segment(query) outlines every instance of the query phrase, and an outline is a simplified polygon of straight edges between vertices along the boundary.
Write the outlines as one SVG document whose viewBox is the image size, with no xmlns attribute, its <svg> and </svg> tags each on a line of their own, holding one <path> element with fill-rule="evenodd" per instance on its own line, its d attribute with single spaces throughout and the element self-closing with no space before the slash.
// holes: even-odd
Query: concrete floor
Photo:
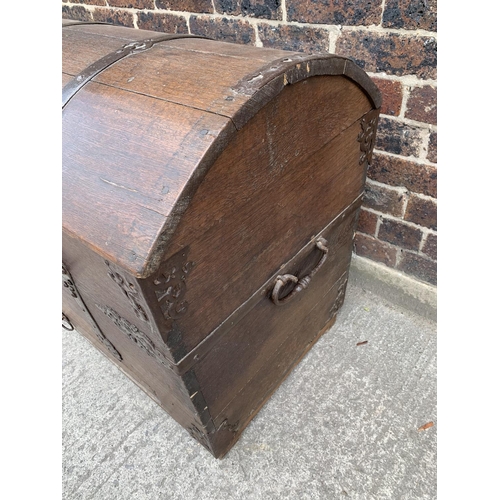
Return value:
<svg viewBox="0 0 500 500">
<path fill-rule="evenodd" d="M 336 324 L 318 342 L 250 424 L 234 448 L 221 460 L 215 459 L 133 383 L 77 333 L 63 331 L 63 499 L 246 500 L 301 499 L 415 500 L 436 498 L 436 324 L 400 308 L 357 285 L 350 284 Z M 435 424 L 424 430 L 417 430 L 429 421 Z"/>
</svg>

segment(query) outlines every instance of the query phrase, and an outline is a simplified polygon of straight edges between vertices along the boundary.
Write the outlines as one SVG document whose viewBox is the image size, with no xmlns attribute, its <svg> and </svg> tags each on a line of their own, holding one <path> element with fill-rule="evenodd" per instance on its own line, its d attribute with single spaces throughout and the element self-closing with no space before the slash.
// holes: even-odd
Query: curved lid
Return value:
<svg viewBox="0 0 500 500">
<path fill-rule="evenodd" d="M 98 72 L 79 87 L 63 109 L 63 229 L 70 235 L 79 239 L 109 260 L 113 261 L 137 277 L 146 277 L 156 270 L 164 250 L 190 200 L 207 171 L 235 133 L 286 86 L 316 75 L 344 75 L 361 87 L 376 108 L 380 106 L 380 93 L 369 77 L 349 59 L 331 55 L 309 55 L 193 38 L 158 41 L 144 50 L 129 53 Z M 95 61 L 135 40 L 156 39 L 162 34 L 106 25 L 71 25 L 63 28 L 63 87 L 69 85 Z"/>
</svg>

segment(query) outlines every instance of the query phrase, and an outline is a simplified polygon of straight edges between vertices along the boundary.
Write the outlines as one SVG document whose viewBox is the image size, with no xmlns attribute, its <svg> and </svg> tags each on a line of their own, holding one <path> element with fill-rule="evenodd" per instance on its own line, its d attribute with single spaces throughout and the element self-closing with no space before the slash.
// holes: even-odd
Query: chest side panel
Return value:
<svg viewBox="0 0 500 500">
<path fill-rule="evenodd" d="M 361 119 L 372 107 L 363 92 L 345 77 L 316 77 L 286 88 L 278 98 L 265 106 L 237 135 L 235 139 L 220 156 L 201 184 L 179 225 L 159 272 L 145 283 L 151 283 L 171 268 L 172 259 L 182 250 L 190 269 L 183 297 L 190 310 L 177 322 L 187 351 L 194 347 L 271 276 L 281 264 L 287 261 L 364 190 L 365 166 L 360 163 L 360 142 Z"/>
<path fill-rule="evenodd" d="M 122 335 L 128 326 L 130 331 L 135 330 L 149 339 L 152 345 L 151 354 L 156 350 L 157 356 L 151 356 L 151 361 L 156 361 L 161 366 L 168 368 L 171 357 L 166 347 L 163 343 L 145 298 L 142 294 L 135 278 L 126 273 L 122 269 L 93 252 L 75 238 L 71 237 L 63 231 L 63 246 L 62 251 L 63 263 L 90 313 L 101 328 L 104 334 L 110 330 L 114 341 L 119 342 L 127 340 L 127 335 Z M 63 299 L 68 299 L 72 294 L 63 289 Z"/>
<path fill-rule="evenodd" d="M 63 274 L 63 313 L 78 332 L 82 333 L 97 348 L 112 361 L 182 425 L 188 428 L 192 425 L 210 427 L 211 418 L 201 394 L 197 396 L 198 388 L 196 379 L 190 371 L 179 376 L 172 368 L 171 356 L 159 333 L 147 303 L 139 288 L 137 281 L 121 269 L 106 261 L 73 238 L 63 233 L 63 265 L 67 270 L 67 275 Z"/>
<path fill-rule="evenodd" d="M 252 397 L 242 396 L 242 390 L 256 378 L 267 378 L 271 387 L 279 381 L 281 371 L 287 369 L 292 361 L 300 355 L 308 344 L 316 338 L 321 330 L 335 315 L 342 304 L 352 250 L 352 242 L 357 211 L 351 209 L 343 221 L 322 233 L 329 251 L 324 263 L 305 289 L 287 303 L 279 306 L 270 299 L 275 279 L 263 290 L 259 300 L 240 320 L 236 316 L 236 324 L 194 367 L 216 425 L 227 419 L 232 423 L 245 418 L 270 388 L 259 385 L 253 388 Z M 289 274 L 303 277 L 300 267 L 310 268 L 320 260 L 320 252 L 309 248 L 297 261 L 289 264 L 281 271 L 281 275 Z"/>
</svg>

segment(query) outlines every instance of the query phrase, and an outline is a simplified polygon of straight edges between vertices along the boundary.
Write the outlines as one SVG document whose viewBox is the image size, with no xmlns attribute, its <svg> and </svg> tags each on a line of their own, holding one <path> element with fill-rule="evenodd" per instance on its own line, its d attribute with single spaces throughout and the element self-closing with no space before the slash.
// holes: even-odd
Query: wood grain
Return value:
<svg viewBox="0 0 500 500">
<path fill-rule="evenodd" d="M 123 91 L 90 82 L 73 98 L 63 112 L 63 226 L 67 232 L 80 238 L 103 256 L 137 274 L 141 273 L 168 215 L 180 196 L 187 180 L 193 175 L 202 159 L 213 145 L 213 138 L 223 136 L 225 128 L 233 129 L 229 119 Z"/>
<path fill-rule="evenodd" d="M 74 76 L 99 59 L 123 46 L 129 39 L 122 37 L 118 38 L 102 35 L 96 35 L 82 30 L 82 27 L 69 27 L 62 30 L 62 72 Z"/>
<path fill-rule="evenodd" d="M 162 35 L 162 34 L 154 31 L 139 29 L 103 23 L 80 23 L 80 24 L 66 28 L 62 32 L 72 30 L 70 31 L 81 33 L 86 33 L 91 35 L 98 40 L 101 37 L 110 37 L 117 38 L 128 41 L 135 41 Z"/>
<path fill-rule="evenodd" d="M 222 422 L 238 422 L 234 425 L 224 423 L 217 433 L 210 437 L 213 443 L 212 447 L 217 458 L 222 458 L 236 443 L 241 436 L 244 430 L 286 378 L 299 363 L 320 337 L 330 329 L 335 323 L 337 317 L 337 313 L 323 326 L 317 322 L 318 318 L 322 317 L 320 309 L 315 307 L 307 317 L 306 329 L 311 322 L 321 328 L 315 337 L 302 336 L 300 351 L 295 351 L 284 346 L 274 353 L 273 357 L 268 360 L 272 368 L 268 371 L 262 369 L 238 394 L 236 400 L 226 408 Z M 329 299 L 333 302 L 338 295 L 336 288 L 332 287 Z M 329 302 L 325 301 L 324 307 Z"/>
<path fill-rule="evenodd" d="M 361 193 L 364 187 L 364 167 L 359 165 L 359 120 L 349 127 L 351 121 L 360 117 L 371 108 L 364 94 L 343 77 L 315 77 L 304 83 L 289 87 L 252 119 L 223 152 L 201 184 L 182 220 L 166 254 L 167 261 L 172 253 L 189 246 L 189 259 L 195 263 L 188 281 L 186 300 L 190 305 L 190 313 L 179 322 L 187 350 L 193 348 L 274 273 L 276 269 L 292 257 Z M 329 107 L 322 106 L 325 101 L 331 103 Z"/>
</svg>

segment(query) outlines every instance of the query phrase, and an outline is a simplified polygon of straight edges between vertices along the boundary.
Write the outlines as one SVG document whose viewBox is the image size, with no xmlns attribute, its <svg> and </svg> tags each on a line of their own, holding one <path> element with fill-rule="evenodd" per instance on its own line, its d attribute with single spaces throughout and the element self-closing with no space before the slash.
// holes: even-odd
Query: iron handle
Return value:
<svg viewBox="0 0 500 500">
<path fill-rule="evenodd" d="M 300 292 L 308 287 L 313 277 L 324 264 L 328 255 L 327 241 L 321 237 L 316 240 L 316 246 L 323 254 L 319 262 L 309 274 L 300 279 L 297 276 L 290 274 L 281 275 L 277 276 L 273 290 L 271 295 L 271 299 L 275 305 L 280 306 L 286 304 L 296 296 Z M 291 282 L 295 284 L 293 290 L 284 297 L 280 298 L 280 294 L 284 287 Z"/>
</svg>

